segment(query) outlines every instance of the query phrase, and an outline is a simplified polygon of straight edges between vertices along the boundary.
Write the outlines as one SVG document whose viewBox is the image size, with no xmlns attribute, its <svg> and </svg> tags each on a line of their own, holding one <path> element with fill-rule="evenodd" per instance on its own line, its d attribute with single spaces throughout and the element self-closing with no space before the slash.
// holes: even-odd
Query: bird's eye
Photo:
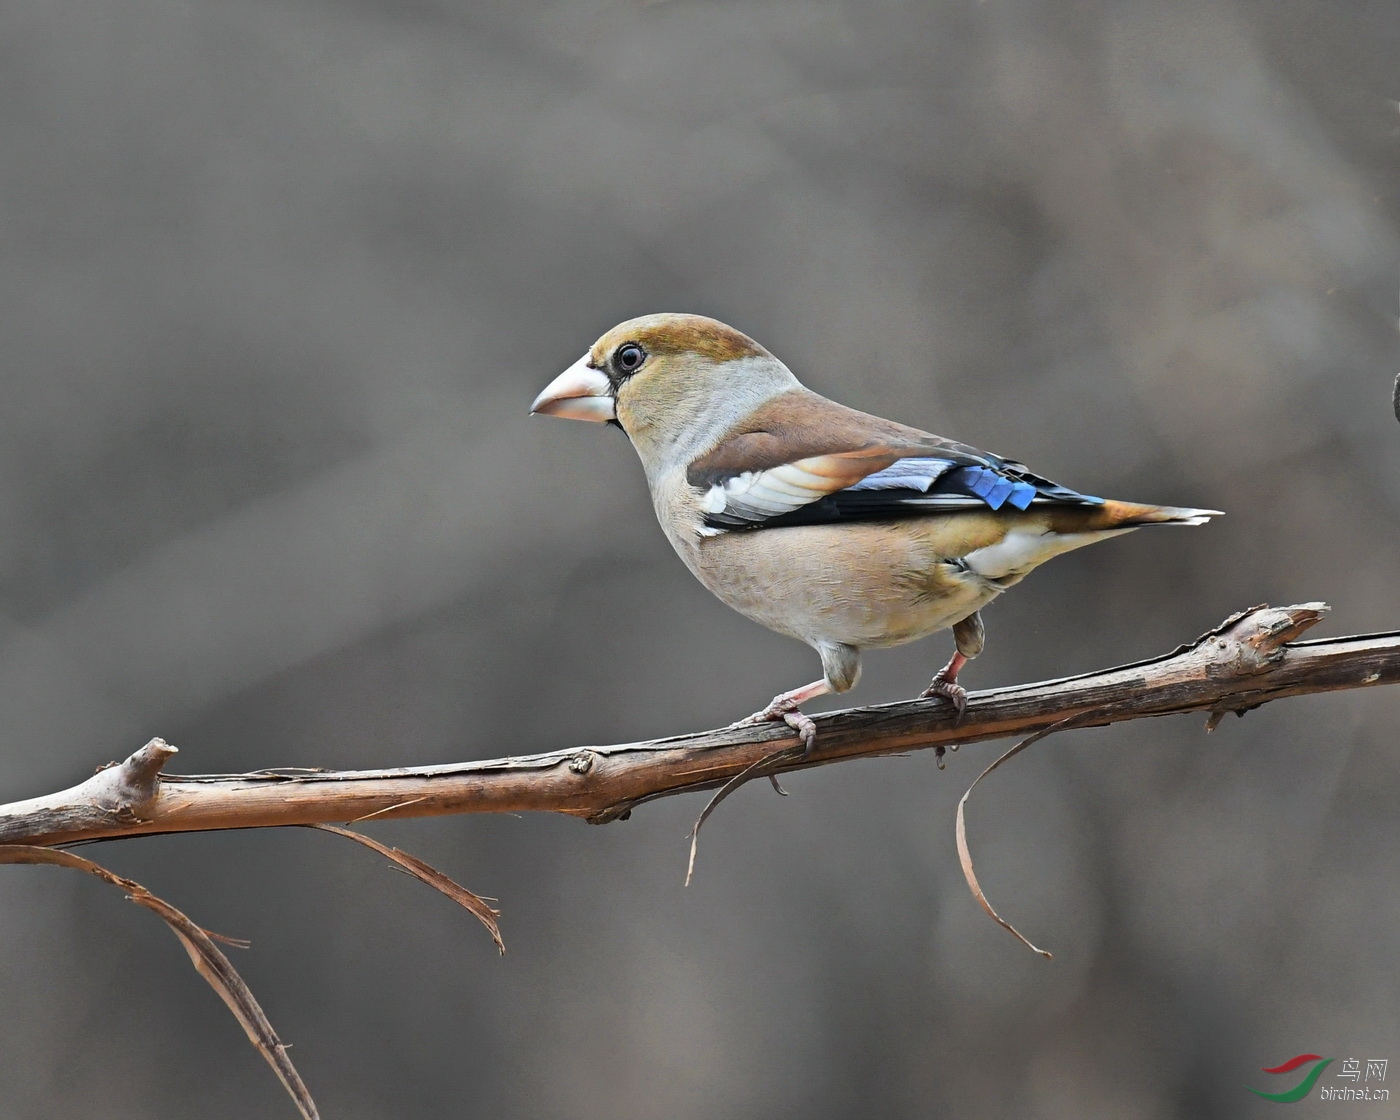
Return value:
<svg viewBox="0 0 1400 1120">
<path fill-rule="evenodd" d="M 647 356 L 646 351 L 638 344 L 629 342 L 619 347 L 615 354 L 615 361 L 617 368 L 621 373 L 631 375 L 643 364 Z"/>
</svg>

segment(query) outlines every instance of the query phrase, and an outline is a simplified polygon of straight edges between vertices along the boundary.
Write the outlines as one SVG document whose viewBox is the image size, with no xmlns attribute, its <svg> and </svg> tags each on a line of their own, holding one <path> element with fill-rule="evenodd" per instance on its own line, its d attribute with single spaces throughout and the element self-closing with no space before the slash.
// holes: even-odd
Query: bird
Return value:
<svg viewBox="0 0 1400 1120">
<path fill-rule="evenodd" d="M 813 752 L 817 728 L 801 705 L 826 693 L 845 693 L 857 684 L 863 649 L 896 646 L 951 628 L 955 650 L 920 697 L 943 697 L 963 719 L 967 697 L 958 672 L 985 647 L 981 608 L 1052 557 L 1148 524 L 1200 525 L 1221 511 L 1112 501 L 1081 493 L 1033 473 L 1019 462 L 842 405 L 806 388 L 783 362 L 750 337 L 717 320 L 695 314 L 660 313 L 627 320 L 603 334 L 582 357 L 549 383 L 532 404 L 530 412 L 621 427 L 641 459 L 657 520 L 681 560 L 710 592 L 746 617 L 813 647 L 821 660 L 822 678 L 784 693 L 734 726 L 782 720 L 799 735 L 805 756 Z"/>
</svg>

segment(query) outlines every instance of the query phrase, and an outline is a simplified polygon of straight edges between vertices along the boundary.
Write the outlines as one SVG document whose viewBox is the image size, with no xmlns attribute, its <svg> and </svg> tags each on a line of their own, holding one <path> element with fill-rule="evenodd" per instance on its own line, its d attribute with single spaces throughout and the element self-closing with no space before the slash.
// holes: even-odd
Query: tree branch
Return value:
<svg viewBox="0 0 1400 1120">
<path fill-rule="evenodd" d="M 944 700 L 919 700 L 817 715 L 818 736 L 812 756 L 772 757 L 799 744 L 785 725 L 731 728 L 650 741 L 438 766 L 359 771 L 268 770 L 236 775 L 172 776 L 157 773 L 175 749 L 158 739 L 74 788 L 0 807 L 0 843 L 48 845 L 167 832 L 325 823 L 485 812 L 554 811 L 602 824 L 626 816 L 633 807 L 654 798 L 720 786 L 766 758 L 774 762 L 762 772 L 793 770 L 861 757 L 949 747 L 1039 731 L 1071 717 L 1091 717 L 1076 726 L 1098 726 L 1129 719 L 1207 710 L 1211 729 L 1231 710 L 1239 714 L 1281 697 L 1400 682 L 1400 631 L 1306 642 L 1292 641 L 1328 611 L 1322 603 L 1281 608 L 1257 607 L 1239 613 L 1187 646 L 1159 658 L 1068 678 L 973 693 L 960 725 Z"/>
</svg>

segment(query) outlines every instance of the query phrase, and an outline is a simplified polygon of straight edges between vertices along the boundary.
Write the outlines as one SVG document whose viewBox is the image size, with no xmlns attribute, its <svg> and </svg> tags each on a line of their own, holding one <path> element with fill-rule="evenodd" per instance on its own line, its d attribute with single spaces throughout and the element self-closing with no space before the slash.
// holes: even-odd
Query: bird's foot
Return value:
<svg viewBox="0 0 1400 1120">
<path fill-rule="evenodd" d="M 730 726 L 749 726 L 766 722 L 784 722 L 797 733 L 803 744 L 803 759 L 809 758 L 812 753 L 816 736 L 816 726 L 812 719 L 799 711 L 800 705 L 832 690 L 824 679 L 779 695 L 763 709 Z"/>
<path fill-rule="evenodd" d="M 810 755 L 814 748 L 816 733 L 816 727 L 814 721 L 798 709 L 802 699 L 787 693 L 777 697 L 763 709 L 735 723 L 732 727 L 749 726 L 767 722 L 784 722 L 797 733 L 804 745 L 804 758 Z"/>
<path fill-rule="evenodd" d="M 960 719 L 964 716 L 967 705 L 967 694 L 965 689 L 954 681 L 944 679 L 941 673 L 934 677 L 930 685 L 920 693 L 920 698 L 931 698 L 937 696 L 945 697 L 953 703 Z"/>
<path fill-rule="evenodd" d="M 967 694 L 965 689 L 957 683 L 957 674 L 967 659 L 959 653 L 955 653 L 949 663 L 934 676 L 929 686 L 920 694 L 920 698 L 944 697 L 952 702 L 956 710 L 958 723 L 963 719 L 967 706 Z"/>
</svg>

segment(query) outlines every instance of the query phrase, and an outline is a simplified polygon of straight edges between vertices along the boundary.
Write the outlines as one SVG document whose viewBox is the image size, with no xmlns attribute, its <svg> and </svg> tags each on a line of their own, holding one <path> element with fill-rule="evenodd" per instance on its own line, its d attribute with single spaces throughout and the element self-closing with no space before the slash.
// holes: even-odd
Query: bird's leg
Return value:
<svg viewBox="0 0 1400 1120">
<path fill-rule="evenodd" d="M 939 696 L 949 699 L 956 708 L 958 722 L 963 718 L 967 705 L 966 690 L 957 683 L 957 675 L 966 662 L 981 653 L 985 640 L 985 631 L 979 612 L 974 613 L 954 624 L 953 631 L 957 648 L 945 667 L 934 676 L 929 686 L 920 695 L 924 698 Z"/>
<path fill-rule="evenodd" d="M 831 691 L 830 685 L 823 679 L 797 689 L 778 695 L 763 709 L 730 726 L 744 726 L 773 721 L 782 721 L 798 733 L 804 745 L 804 756 L 809 755 L 814 747 L 816 731 L 814 722 L 799 710 L 800 705 L 811 699 Z"/>
</svg>

